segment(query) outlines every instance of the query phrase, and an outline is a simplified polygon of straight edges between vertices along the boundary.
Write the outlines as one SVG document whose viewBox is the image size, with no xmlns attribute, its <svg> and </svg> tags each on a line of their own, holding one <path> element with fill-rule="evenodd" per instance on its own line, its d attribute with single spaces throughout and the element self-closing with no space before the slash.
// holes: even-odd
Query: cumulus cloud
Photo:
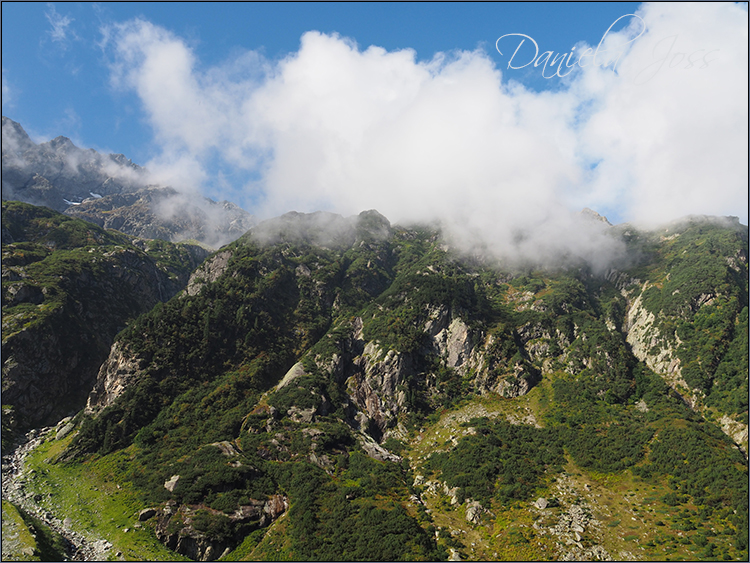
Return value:
<svg viewBox="0 0 750 563">
<path fill-rule="evenodd" d="M 349 215 L 374 207 L 395 222 L 440 220 L 458 241 L 492 248 L 505 257 L 547 259 L 571 254 L 593 260 L 617 254 L 611 240 L 575 213 L 585 206 L 616 215 L 617 220 L 651 223 L 667 221 L 689 213 L 739 215 L 747 223 L 747 13 L 735 4 L 644 5 L 624 30 L 608 34 L 602 45 L 612 63 L 578 66 L 555 91 L 534 92 L 513 81 L 494 53 L 480 51 L 437 54 L 423 62 L 409 49 L 392 52 L 373 46 L 362 49 L 350 39 L 311 31 L 302 36 L 299 50 L 274 64 L 249 51 L 217 67 L 204 68 L 185 40 L 145 20 L 135 20 L 104 29 L 113 86 L 137 92 L 162 151 L 148 166 L 176 185 L 210 185 L 217 158 L 226 170 L 256 174 L 257 179 L 228 195 L 261 217 L 295 211 L 329 210 Z M 577 53 L 598 47 L 578 44 Z"/>
<path fill-rule="evenodd" d="M 688 214 L 740 215 L 743 223 L 747 224 L 748 184 L 748 84 L 747 13 L 740 6 L 699 4 L 673 6 L 658 3 L 645 6 L 639 14 L 648 26 L 647 32 L 635 42 L 618 67 L 618 75 L 592 66 L 570 89 L 579 98 L 592 100 L 594 108 L 580 130 L 578 137 L 580 154 L 590 161 L 600 163 L 587 186 L 589 194 L 606 206 L 621 205 L 627 218 L 652 224 Z M 626 31 L 612 36 L 612 43 L 624 43 Z"/>
</svg>

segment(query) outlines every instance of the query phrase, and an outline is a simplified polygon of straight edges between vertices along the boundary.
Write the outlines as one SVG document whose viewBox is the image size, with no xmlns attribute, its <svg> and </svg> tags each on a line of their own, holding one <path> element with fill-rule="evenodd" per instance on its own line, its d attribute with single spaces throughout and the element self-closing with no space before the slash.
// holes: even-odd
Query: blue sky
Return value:
<svg viewBox="0 0 750 563">
<path fill-rule="evenodd" d="M 521 3 L 289 4 L 263 3 L 2 3 L 3 114 L 19 122 L 38 142 L 63 134 L 82 147 L 122 153 L 153 172 L 157 181 L 235 201 L 259 216 L 324 208 L 346 214 L 376 207 L 394 220 L 440 219 L 470 226 L 499 240 L 529 225 L 547 224 L 562 211 L 592 207 L 614 220 L 653 223 L 692 213 L 736 215 L 747 224 L 747 7 L 735 4 Z M 545 51 L 565 62 L 571 73 L 562 78 L 542 64 Z M 499 37 L 521 33 L 539 44 L 535 65 L 529 40 L 508 67 L 520 36 Z M 609 32 L 599 59 L 579 55 L 594 52 L 609 26 L 626 14 Z"/>
<path fill-rule="evenodd" d="M 313 29 L 354 39 L 362 47 L 377 45 L 389 51 L 407 48 L 414 49 L 419 59 L 431 59 L 436 52 L 484 48 L 501 64 L 504 58 L 494 50 L 497 38 L 507 33 L 524 33 L 536 39 L 544 51 L 567 52 L 580 39 L 595 45 L 610 25 L 621 16 L 636 11 L 638 2 L 590 3 L 442 3 L 367 4 L 355 3 L 126 3 L 57 3 L 15 2 L 2 4 L 3 81 L 10 93 L 3 101 L 3 112 L 41 139 L 65 134 L 87 147 L 97 147 L 126 154 L 138 163 L 150 160 L 150 125 L 139 118 L 137 97 L 113 91 L 108 82 L 107 55 L 101 48 L 103 26 L 140 17 L 170 30 L 190 43 L 203 66 L 220 64 L 239 50 L 256 50 L 275 61 L 299 49 L 301 35 Z M 559 88 L 559 81 L 544 80 L 539 72 L 521 68 L 512 75 L 535 89 Z"/>
</svg>

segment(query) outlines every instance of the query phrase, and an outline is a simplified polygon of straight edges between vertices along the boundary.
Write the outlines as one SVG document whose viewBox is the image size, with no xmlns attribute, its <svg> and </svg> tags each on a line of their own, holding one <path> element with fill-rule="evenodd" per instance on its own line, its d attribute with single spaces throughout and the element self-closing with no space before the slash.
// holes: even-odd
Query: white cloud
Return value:
<svg viewBox="0 0 750 563">
<path fill-rule="evenodd" d="M 11 88 L 9 83 L 6 77 L 6 71 L 5 67 L 2 67 L 2 103 L 3 111 L 7 108 L 11 108 L 14 104 L 14 100 L 15 92 Z"/>
<path fill-rule="evenodd" d="M 602 163 L 591 181 L 591 194 L 608 206 L 622 205 L 630 219 L 652 223 L 688 214 L 740 215 L 747 224 L 748 85 L 747 13 L 739 6 L 702 3 L 683 6 L 648 4 L 638 13 L 648 25 L 648 32 L 637 41 L 618 67 L 618 75 L 601 76 L 602 71 L 591 67 L 571 89 L 575 96 L 596 100 L 596 110 L 580 131 L 578 136 L 581 153 Z"/>
<path fill-rule="evenodd" d="M 52 28 L 47 32 L 53 42 L 55 42 L 63 46 L 67 42 L 69 38 L 77 38 L 75 32 L 69 28 L 74 19 L 68 16 L 63 16 L 57 12 L 54 5 L 52 3 L 47 4 L 48 10 L 45 15 Z"/>
<path fill-rule="evenodd" d="M 611 53 L 621 49 L 616 71 L 591 65 L 565 79 L 565 87 L 555 92 L 534 93 L 506 79 L 493 56 L 480 51 L 438 54 L 430 61 L 418 62 L 412 50 L 389 52 L 375 46 L 362 50 L 349 39 L 312 32 L 303 35 L 299 51 L 273 65 L 250 51 L 220 67 L 203 69 L 184 40 L 149 22 L 137 19 L 105 30 L 114 87 L 133 90 L 139 95 L 162 152 L 149 166 L 177 185 L 210 182 L 207 171 L 219 154 L 227 169 L 256 171 L 261 178 L 245 190 L 262 194 L 251 211 L 262 217 L 289 211 L 327 210 L 350 214 L 374 207 L 394 221 L 439 219 L 453 227 L 457 238 L 482 240 L 506 256 L 548 258 L 571 252 L 589 256 L 612 253 L 610 242 L 573 221 L 570 211 L 586 206 L 614 213 L 625 221 L 662 222 L 690 213 L 736 214 L 747 224 L 747 13 L 735 4 L 645 5 L 638 13 L 648 30 L 630 44 L 626 43 L 640 32 L 635 18 L 629 28 L 609 36 L 604 45 Z M 656 64 L 675 43 L 663 66 Z"/>
</svg>

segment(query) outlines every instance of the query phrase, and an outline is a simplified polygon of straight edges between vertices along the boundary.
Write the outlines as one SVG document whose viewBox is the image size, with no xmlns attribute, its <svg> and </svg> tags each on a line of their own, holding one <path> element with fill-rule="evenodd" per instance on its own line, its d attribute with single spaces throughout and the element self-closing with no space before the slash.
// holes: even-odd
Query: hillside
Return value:
<svg viewBox="0 0 750 563">
<path fill-rule="evenodd" d="M 159 302 L 168 300 L 186 285 L 189 275 L 205 258 L 207 251 L 196 245 L 141 240 L 113 231 L 106 231 L 90 223 L 68 217 L 47 208 L 16 202 L 2 202 L 2 348 L 3 364 L 2 373 L 4 449 L 6 431 L 12 421 L 20 431 L 52 424 L 82 408 L 115 336 L 127 323 Z"/>
<path fill-rule="evenodd" d="M 629 245 L 630 265 L 599 276 L 584 266 L 553 272 L 512 270 L 457 254 L 432 227 L 395 227 L 374 210 L 350 218 L 324 213 L 287 215 L 261 224 L 209 257 L 191 276 L 184 291 L 147 312 L 120 332 L 100 369 L 86 409 L 73 419 L 73 431 L 58 435 L 53 427 L 26 458 L 23 504 L 62 521 L 72 506 L 85 506 L 67 527 L 94 540 L 106 539 L 115 559 L 185 557 L 196 560 L 611 559 L 747 559 L 747 313 L 748 309 L 747 228 L 730 220 L 694 217 L 649 233 L 624 225 L 610 231 Z"/>
</svg>

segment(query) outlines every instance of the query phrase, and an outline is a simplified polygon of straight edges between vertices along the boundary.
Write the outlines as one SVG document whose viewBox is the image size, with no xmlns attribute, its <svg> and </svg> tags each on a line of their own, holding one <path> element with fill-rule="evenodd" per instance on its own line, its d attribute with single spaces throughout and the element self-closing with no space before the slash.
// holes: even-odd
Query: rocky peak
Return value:
<svg viewBox="0 0 750 563">
<path fill-rule="evenodd" d="M 152 184 L 150 174 L 121 154 L 101 154 L 94 150 L 77 148 L 69 138 L 61 136 L 40 144 L 33 143 L 19 124 L 3 116 L 2 188 L 2 200 L 17 200 L 47 207 L 113 229 L 142 238 L 157 238 L 176 242 L 193 238 L 215 249 L 236 239 L 248 230 L 255 222 L 254 218 L 240 207 L 225 201 L 218 203 L 192 192 Z"/>
<path fill-rule="evenodd" d="M 53 151 L 66 153 L 71 152 L 78 149 L 73 143 L 70 139 L 64 136 L 59 136 L 46 143 L 42 143 L 39 148 L 44 148 L 48 147 Z"/>
<path fill-rule="evenodd" d="M 6 150 L 9 154 L 14 153 L 18 156 L 36 145 L 33 142 L 20 124 L 2 115 L 2 148 L 3 160 L 6 156 Z"/>
<path fill-rule="evenodd" d="M 604 223 L 609 226 L 613 226 L 606 217 L 601 215 L 595 211 L 591 209 L 586 207 L 579 213 L 583 216 L 592 220 Z"/>
</svg>

